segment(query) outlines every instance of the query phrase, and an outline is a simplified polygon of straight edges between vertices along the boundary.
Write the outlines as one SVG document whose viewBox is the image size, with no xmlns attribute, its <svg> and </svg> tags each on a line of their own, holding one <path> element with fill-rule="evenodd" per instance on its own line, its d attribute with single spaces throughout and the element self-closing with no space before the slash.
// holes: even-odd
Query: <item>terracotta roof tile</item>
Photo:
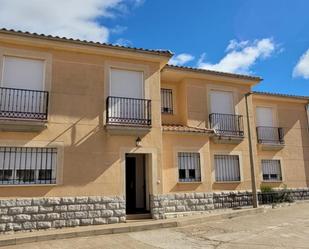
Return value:
<svg viewBox="0 0 309 249">
<path fill-rule="evenodd" d="M 203 128 L 191 127 L 183 125 L 175 124 L 163 124 L 162 127 L 163 131 L 173 132 L 188 133 L 208 134 L 212 134 L 215 132 L 211 129 Z"/>
<path fill-rule="evenodd" d="M 113 44 L 107 43 L 103 43 L 91 41 L 76 39 L 64 37 L 55 36 L 43 34 L 33 33 L 24 31 L 9 29 L 4 28 L 0 28 L 0 33 L 7 34 L 19 35 L 21 36 L 37 38 L 56 41 L 62 41 L 69 42 L 77 44 L 88 45 L 93 46 L 110 48 L 128 50 L 146 53 L 148 53 L 166 56 L 170 57 L 174 54 L 169 50 L 159 49 L 147 49 L 134 47 L 124 46 Z"/>
<path fill-rule="evenodd" d="M 307 100 L 309 101 L 309 96 L 304 96 L 296 95 L 286 94 L 276 93 L 264 92 L 254 91 L 253 94 L 260 95 L 271 96 L 278 97 L 282 97 L 293 98 Z"/>
<path fill-rule="evenodd" d="M 236 78 L 253 80 L 257 81 L 261 81 L 264 80 L 260 77 L 256 76 L 245 75 L 241 74 L 230 73 L 217 71 L 205 69 L 191 67 L 183 66 L 169 65 L 169 64 L 164 67 L 166 68 L 177 69 L 189 71 L 193 72 L 206 73 L 214 75 L 224 76 L 228 77 L 232 77 Z"/>
</svg>

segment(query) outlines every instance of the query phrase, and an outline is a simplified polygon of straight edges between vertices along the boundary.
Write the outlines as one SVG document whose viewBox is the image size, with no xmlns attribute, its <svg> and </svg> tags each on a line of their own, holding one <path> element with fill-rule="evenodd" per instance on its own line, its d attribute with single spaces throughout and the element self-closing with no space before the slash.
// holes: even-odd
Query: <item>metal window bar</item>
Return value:
<svg viewBox="0 0 309 249">
<path fill-rule="evenodd" d="M 0 147 L 0 184 L 3 185 L 35 184 L 56 184 L 57 158 L 57 148 L 47 148 L 25 147 Z"/>
<path fill-rule="evenodd" d="M 210 127 L 211 129 L 215 129 L 216 131 L 219 135 L 243 137 L 244 136 L 243 121 L 243 115 L 225 114 L 215 113 L 211 113 L 209 116 Z"/>
<path fill-rule="evenodd" d="M 46 91 L 33 90 L 12 88 L 0 87 L 0 118 L 11 119 L 41 120 L 47 120 L 48 110 L 48 103 L 49 93 Z"/>
<path fill-rule="evenodd" d="M 281 167 L 280 160 L 263 160 L 261 161 L 262 165 L 262 169 L 263 179 L 265 181 L 280 181 L 282 180 Z"/>
<path fill-rule="evenodd" d="M 239 156 L 237 155 L 215 155 L 214 159 L 215 163 L 215 171 L 216 181 L 219 182 L 236 181 L 240 181 L 240 173 Z"/>
<path fill-rule="evenodd" d="M 258 143 L 265 144 L 284 144 L 284 133 L 283 128 L 279 127 L 272 127 L 260 126 L 256 128 L 257 133 Z"/>
<path fill-rule="evenodd" d="M 200 159 L 200 155 L 199 153 L 191 152 L 178 152 L 178 164 L 179 178 L 179 182 L 200 182 L 201 180 L 201 174 Z"/>
<path fill-rule="evenodd" d="M 173 101 L 172 90 L 170 89 L 165 89 L 161 88 L 161 113 L 169 114 L 173 114 Z"/>
<path fill-rule="evenodd" d="M 151 100 L 143 99 L 130 98 L 109 96 L 106 101 L 107 114 L 106 117 L 106 123 L 109 124 L 122 125 L 120 124 L 139 126 L 151 126 Z"/>
</svg>

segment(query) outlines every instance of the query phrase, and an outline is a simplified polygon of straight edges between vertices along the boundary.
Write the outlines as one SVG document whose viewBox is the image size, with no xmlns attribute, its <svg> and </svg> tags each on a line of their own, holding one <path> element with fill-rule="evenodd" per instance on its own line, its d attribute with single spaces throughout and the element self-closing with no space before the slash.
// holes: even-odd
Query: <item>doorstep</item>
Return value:
<svg viewBox="0 0 309 249">
<path fill-rule="evenodd" d="M 260 207 L 255 209 L 249 208 L 234 210 L 229 209 L 221 212 L 217 212 L 200 215 L 195 215 L 179 218 L 174 218 L 162 220 L 151 220 L 114 224 L 100 225 L 80 227 L 56 229 L 52 229 L 43 231 L 26 232 L 6 235 L 7 234 L 0 235 L 0 247 L 4 246 L 13 245 L 43 241 L 55 240 L 82 237 L 87 237 L 100 235 L 133 232 L 148 230 L 186 226 L 204 222 L 237 217 L 265 212 L 265 207 Z"/>
</svg>

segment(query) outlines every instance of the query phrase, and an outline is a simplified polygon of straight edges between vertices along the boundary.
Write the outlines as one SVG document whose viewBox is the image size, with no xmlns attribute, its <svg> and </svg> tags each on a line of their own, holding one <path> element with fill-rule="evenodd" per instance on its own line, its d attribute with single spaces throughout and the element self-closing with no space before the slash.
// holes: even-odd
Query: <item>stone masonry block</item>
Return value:
<svg viewBox="0 0 309 249">
<path fill-rule="evenodd" d="M 13 217 L 8 215 L 1 215 L 0 218 L 0 223 L 4 223 L 11 222 L 13 221 Z"/>
<path fill-rule="evenodd" d="M 23 213 L 23 209 L 25 208 L 21 207 L 10 207 L 8 211 L 8 214 L 14 215 L 15 214 L 22 214 Z"/>
<path fill-rule="evenodd" d="M 28 198 L 24 198 L 26 199 L 17 199 L 16 202 L 16 206 L 20 206 L 18 207 L 25 206 L 31 206 L 32 204 L 32 199 Z"/>
<path fill-rule="evenodd" d="M 101 211 L 97 210 L 93 211 L 89 211 L 88 214 L 89 219 L 90 218 L 94 218 L 101 217 Z"/>
<path fill-rule="evenodd" d="M 87 204 L 88 202 L 88 197 L 75 197 L 75 203 L 80 204 Z"/>
<path fill-rule="evenodd" d="M 81 219 L 80 221 L 80 225 L 92 225 L 93 223 L 93 219 Z"/>
<path fill-rule="evenodd" d="M 46 214 L 33 214 L 31 218 L 31 220 L 37 221 L 41 221 L 45 220 Z"/>
<path fill-rule="evenodd" d="M 68 205 L 68 211 L 80 211 L 81 206 L 79 205 Z"/>
<path fill-rule="evenodd" d="M 0 200 L 0 207 L 12 207 L 16 206 L 16 200 L 14 199 L 2 199 L 4 200 Z"/>
<path fill-rule="evenodd" d="M 46 216 L 46 220 L 53 220 L 60 219 L 60 214 L 58 213 L 47 213 Z"/>
<path fill-rule="evenodd" d="M 27 221 L 31 220 L 31 215 L 21 214 L 17 215 L 14 217 L 14 219 L 17 223 L 18 222 Z"/>
<path fill-rule="evenodd" d="M 88 216 L 88 212 L 86 211 L 78 211 L 80 212 L 75 212 L 75 218 L 82 219 L 89 217 Z"/>
<path fill-rule="evenodd" d="M 46 204 L 49 205 L 59 205 L 61 202 L 61 198 L 55 197 L 48 197 L 50 198 L 46 198 Z"/>
<path fill-rule="evenodd" d="M 93 224 L 97 225 L 102 224 L 107 224 L 107 219 L 105 218 L 94 218 L 93 220 Z"/>
<path fill-rule="evenodd" d="M 120 223 L 119 222 L 119 218 L 117 217 L 109 217 L 107 220 L 108 224 Z"/>
<path fill-rule="evenodd" d="M 43 221 L 39 221 L 41 222 L 37 222 L 37 228 L 40 229 L 47 229 L 52 227 L 52 223 L 51 222 Z"/>
<path fill-rule="evenodd" d="M 76 219 L 70 219 L 66 221 L 66 226 L 71 227 L 79 226 L 80 224 L 80 220 Z"/>
<path fill-rule="evenodd" d="M 101 212 L 101 216 L 104 217 L 112 217 L 113 215 L 113 211 L 111 210 L 102 210 Z"/>
<path fill-rule="evenodd" d="M 64 204 L 74 204 L 75 202 L 75 197 L 62 197 L 61 199 L 61 203 Z"/>
<path fill-rule="evenodd" d="M 52 223 L 52 227 L 57 228 L 65 227 L 66 225 L 66 221 L 64 220 L 54 220 Z"/>
<path fill-rule="evenodd" d="M 24 206 L 24 211 L 22 212 L 27 213 L 38 213 L 39 209 L 39 207 L 37 206 L 26 206 L 25 208 Z"/>
<path fill-rule="evenodd" d="M 36 222 L 25 222 L 22 224 L 23 228 L 23 229 L 28 230 L 33 230 L 37 228 L 37 226 Z"/>
</svg>

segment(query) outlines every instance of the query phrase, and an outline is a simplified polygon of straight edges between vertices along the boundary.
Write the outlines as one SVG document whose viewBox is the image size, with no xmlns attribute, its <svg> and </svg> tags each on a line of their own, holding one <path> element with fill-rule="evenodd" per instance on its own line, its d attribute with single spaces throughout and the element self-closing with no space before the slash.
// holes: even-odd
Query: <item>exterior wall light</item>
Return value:
<svg viewBox="0 0 309 249">
<path fill-rule="evenodd" d="M 136 140 L 136 147 L 141 147 L 141 139 L 139 136 Z"/>
</svg>

